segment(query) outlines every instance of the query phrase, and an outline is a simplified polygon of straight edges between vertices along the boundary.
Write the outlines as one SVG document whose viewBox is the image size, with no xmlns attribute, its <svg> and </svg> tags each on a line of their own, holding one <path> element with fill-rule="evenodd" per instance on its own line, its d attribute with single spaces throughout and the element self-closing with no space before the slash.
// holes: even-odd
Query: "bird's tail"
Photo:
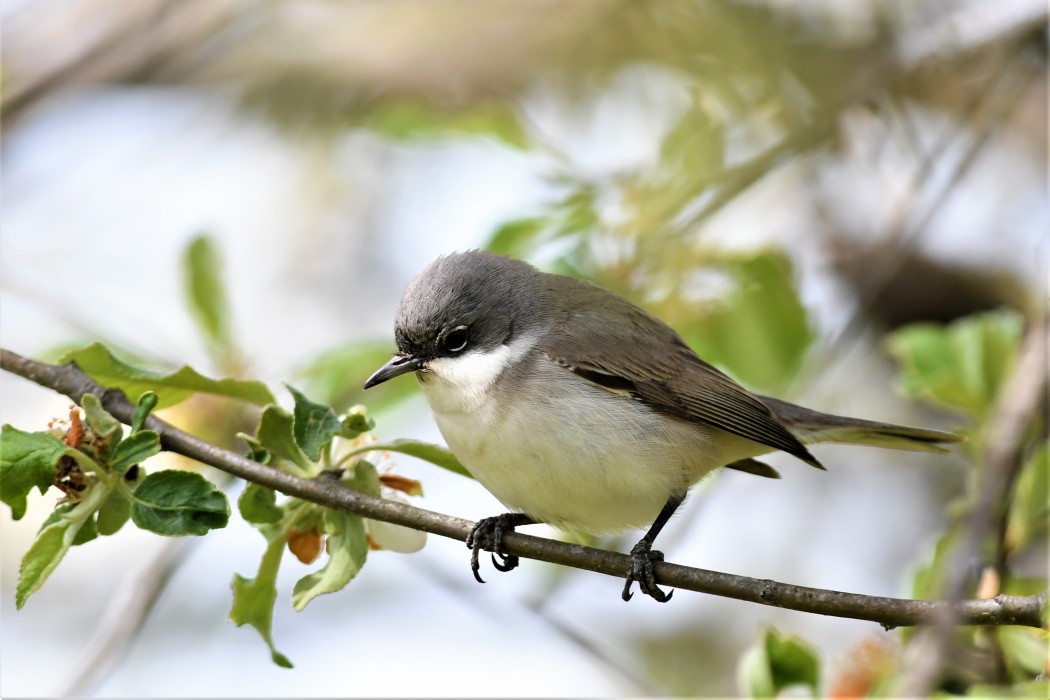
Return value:
<svg viewBox="0 0 1050 700">
<path fill-rule="evenodd" d="M 819 412 L 763 395 L 761 399 L 781 422 L 804 443 L 845 443 L 911 451 L 946 452 L 945 444 L 962 441 L 964 437 L 954 433 L 839 416 Z"/>
</svg>

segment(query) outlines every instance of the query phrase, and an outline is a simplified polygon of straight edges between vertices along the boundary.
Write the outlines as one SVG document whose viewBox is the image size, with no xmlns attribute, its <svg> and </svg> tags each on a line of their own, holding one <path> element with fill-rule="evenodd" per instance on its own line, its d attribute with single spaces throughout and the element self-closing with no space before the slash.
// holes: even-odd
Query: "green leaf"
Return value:
<svg viewBox="0 0 1050 700">
<path fill-rule="evenodd" d="M 632 200 L 635 219 L 651 226 L 670 221 L 685 207 L 696 202 L 698 197 L 720 177 L 724 176 L 726 129 L 725 117 L 716 116 L 709 108 L 706 100 L 694 98 L 692 105 L 682 113 L 676 125 L 668 132 L 661 145 L 659 163 L 642 174 L 634 188 Z"/>
<path fill-rule="evenodd" d="M 1009 685 L 997 685 L 976 683 L 967 687 L 965 697 L 974 698 L 981 700 L 991 700 L 997 698 L 1015 698 L 1019 700 L 1025 700 L 1044 699 L 1050 697 L 1050 681 L 1043 679 L 1011 684 Z M 939 700 L 949 700 L 959 696 L 942 691 L 933 697 Z"/>
<path fill-rule="evenodd" d="M 799 637 L 790 637 L 782 636 L 774 630 L 769 630 L 766 636 L 765 645 L 775 687 L 777 693 L 788 687 L 796 685 L 805 685 L 816 695 L 819 682 L 819 659 L 813 648 Z"/>
<path fill-rule="evenodd" d="M 1016 627 L 999 627 L 997 631 L 1003 650 L 1010 661 L 1021 669 L 1025 674 L 1036 675 L 1046 672 L 1050 647 L 1050 633 L 1040 629 Z"/>
<path fill-rule="evenodd" d="M 526 258 L 532 250 L 537 238 L 546 229 L 547 219 L 536 217 L 529 217 L 512 220 L 504 223 L 493 233 L 485 245 L 486 249 L 494 253 L 519 258 Z"/>
<path fill-rule="evenodd" d="M 343 512 L 328 509 L 324 513 L 324 528 L 328 538 L 329 557 L 325 566 L 319 571 L 310 574 L 300 579 L 294 587 L 292 598 L 293 609 L 300 611 L 312 600 L 320 595 L 340 590 L 348 584 L 356 575 L 365 562 L 368 550 L 367 542 L 363 520 L 358 516 Z"/>
<path fill-rule="evenodd" d="M 306 473 L 314 472 L 314 466 L 295 440 L 293 427 L 294 419 L 292 415 L 278 405 L 274 404 L 265 408 L 261 416 L 255 438 L 258 444 L 270 453 L 271 458 L 283 460 L 301 468 Z M 253 452 L 258 453 L 257 449 L 253 446 Z"/>
<path fill-rule="evenodd" d="M 284 536 L 271 538 L 263 556 L 255 578 L 251 579 L 235 574 L 232 585 L 233 597 L 230 619 L 238 626 L 248 624 L 257 630 L 269 647 L 274 663 L 285 668 L 292 668 L 291 662 L 274 647 L 272 636 L 273 611 L 277 596 L 276 581 L 277 574 L 285 547 Z"/>
<path fill-rule="evenodd" d="M 119 441 L 122 435 L 122 424 L 105 410 L 98 398 L 89 393 L 84 395 L 80 401 L 85 415 L 85 421 L 97 437 L 110 442 Z"/>
<path fill-rule="evenodd" d="M 172 470 L 165 470 L 148 475 L 136 488 L 133 495 L 132 520 L 140 528 L 163 535 L 177 536 L 206 534 L 210 530 L 226 527 L 229 518 L 230 510 L 225 494 L 198 473 Z"/>
<path fill-rule="evenodd" d="M 72 546 L 80 545 L 97 538 L 98 532 L 94 517 L 95 513 L 91 511 L 84 512 L 79 516 L 68 517 L 81 503 L 67 503 L 54 509 L 38 530 L 38 537 L 46 529 L 57 523 L 63 523 L 78 522 L 78 529 L 71 542 Z"/>
<path fill-rule="evenodd" d="M 238 509 L 243 519 L 247 522 L 254 524 L 277 523 L 284 515 L 284 510 L 276 505 L 276 493 L 273 489 L 262 486 L 252 482 L 247 482 L 246 488 L 238 500 Z"/>
<path fill-rule="evenodd" d="M 285 385 L 293 396 L 295 403 L 293 417 L 293 434 L 296 442 L 311 462 L 318 462 L 323 448 L 330 444 L 332 438 L 343 431 L 342 423 L 330 407 L 310 401 L 307 397 L 290 385 Z"/>
<path fill-rule="evenodd" d="M 158 397 L 157 408 L 165 408 L 176 404 L 197 393 L 202 393 L 227 397 L 260 405 L 272 404 L 275 400 L 269 389 L 261 382 L 226 379 L 216 380 L 205 377 L 186 365 L 169 375 L 132 366 L 117 358 L 101 343 L 96 343 L 81 349 L 67 353 L 62 358 L 63 362 L 75 361 L 82 370 L 103 386 L 122 389 L 130 400 L 137 403 L 146 391 L 155 391 Z"/>
<path fill-rule="evenodd" d="M 1005 539 L 1011 551 L 1019 550 L 1047 531 L 1050 518 L 1050 504 L 1047 499 L 1050 492 L 1050 440 L 1039 447 L 1024 465 L 1017 480 L 1008 522 L 1007 533 Z"/>
<path fill-rule="evenodd" d="M 115 488 L 103 503 L 99 510 L 96 523 L 98 534 L 105 536 L 112 535 L 119 531 L 130 518 L 132 509 L 132 502 L 120 488 Z"/>
<path fill-rule="evenodd" d="M 941 534 L 935 544 L 932 556 L 928 557 L 929 563 L 919 567 L 912 578 L 911 597 L 917 599 L 935 599 L 941 597 L 944 593 L 945 568 L 951 557 L 952 553 L 958 545 L 961 537 L 961 533 L 958 527 L 950 527 Z"/>
<path fill-rule="evenodd" d="M 812 647 L 798 637 L 784 636 L 772 628 L 768 628 L 759 643 L 750 649 L 742 659 L 738 671 L 738 678 L 743 691 L 755 698 L 773 698 L 786 688 L 798 685 L 806 686 L 815 697 L 819 682 L 819 659 Z"/>
<path fill-rule="evenodd" d="M 339 436 L 348 440 L 352 440 L 364 433 L 373 429 L 375 425 L 375 421 L 363 414 L 363 405 L 355 408 L 360 409 L 350 413 L 343 418 L 341 422 L 342 427 Z"/>
<path fill-rule="evenodd" d="M 556 237 L 568 236 L 580 233 L 591 233 L 600 226 L 601 220 L 596 203 L 596 190 L 590 186 L 583 186 L 573 192 L 564 200 L 555 205 L 552 212 L 553 220 L 557 222 L 553 233 Z"/>
<path fill-rule="evenodd" d="M 1025 596 L 1033 596 L 1040 593 L 1047 588 L 1046 576 L 1033 576 L 1025 577 L 1014 574 L 1007 578 L 1002 587 L 1001 593 L 1008 595 Z"/>
<path fill-rule="evenodd" d="M 254 438 L 244 433 L 237 433 L 237 437 L 243 440 L 247 443 L 249 448 L 246 457 L 262 464 L 269 464 L 272 457 L 270 451 Z"/>
<path fill-rule="evenodd" d="M 461 106 L 457 105 L 445 106 L 412 99 L 388 99 L 376 105 L 367 116 L 366 125 L 378 133 L 398 139 L 435 139 L 466 136 L 490 136 L 516 148 L 527 148 L 529 140 L 515 111 L 504 102 L 472 102 Z"/>
<path fill-rule="evenodd" d="M 19 579 L 16 589 L 16 608 L 21 610 L 30 595 L 39 589 L 58 565 L 76 539 L 85 520 L 60 520 L 43 530 L 23 558 L 21 566 Z"/>
<path fill-rule="evenodd" d="M 97 538 L 99 534 L 97 527 L 95 514 L 92 514 L 82 520 L 80 526 L 77 530 L 71 542 L 71 546 L 77 546 Z"/>
<path fill-rule="evenodd" d="M 408 439 L 395 439 L 389 441 L 369 444 L 356 449 L 348 454 L 358 454 L 373 451 L 390 451 L 404 454 L 421 459 L 458 474 L 469 478 L 473 478 L 469 472 L 447 448 L 439 445 Z"/>
<path fill-rule="evenodd" d="M 184 286 L 190 312 L 213 351 L 220 356 L 228 353 L 232 345 L 230 331 L 230 306 L 222 276 L 222 261 L 215 242 L 210 236 L 201 235 L 194 238 L 187 248 L 183 258 Z"/>
<path fill-rule="evenodd" d="M 381 496 L 381 484 L 376 467 L 371 463 L 365 460 L 358 460 L 355 464 L 355 471 L 352 477 L 348 479 L 344 479 L 344 483 L 350 488 L 369 495 L 377 497 Z"/>
<path fill-rule="evenodd" d="M 774 393 L 782 391 L 797 374 L 813 339 L 813 332 L 796 290 L 790 258 L 779 252 L 767 251 L 745 256 L 726 255 L 712 266 L 711 274 L 725 274 L 732 290 L 711 302 L 709 310 L 680 331 L 688 342 L 705 360 L 721 367 L 750 387 Z"/>
<path fill-rule="evenodd" d="M 155 431 L 140 431 L 134 433 L 119 443 L 113 454 L 110 467 L 113 472 L 123 474 L 132 466 L 138 464 L 161 452 L 160 437 Z"/>
<path fill-rule="evenodd" d="M 136 432 L 142 430 L 146 420 L 151 412 L 154 410 L 158 402 L 158 397 L 156 393 L 151 391 L 147 391 L 141 395 L 138 401 L 131 425 L 132 432 Z"/>
<path fill-rule="evenodd" d="M 694 195 L 701 190 L 699 179 L 710 180 L 722 173 L 725 165 L 725 124 L 713 115 L 702 100 L 695 99 L 689 108 L 684 111 L 676 124 L 668 133 L 661 145 L 660 162 L 661 168 L 668 170 L 673 180 L 684 180 L 690 185 L 689 189 Z"/>
<path fill-rule="evenodd" d="M 72 451 L 63 442 L 53 435 L 43 432 L 27 433 L 5 424 L 0 433 L 0 499 L 11 508 L 13 520 L 19 520 L 25 515 L 27 494 L 36 486 L 43 495 L 56 477 L 56 464 L 61 456 Z"/>
<path fill-rule="evenodd" d="M 946 326 L 925 323 L 909 325 L 894 332 L 888 339 L 888 349 L 902 366 L 901 384 L 905 393 L 979 420 L 984 418 L 993 405 L 1001 384 L 1014 365 L 1023 330 L 1023 317 L 1013 311 L 998 311 L 966 317 Z"/>
<path fill-rule="evenodd" d="M 78 529 L 70 545 L 74 546 L 89 542 L 98 537 L 98 529 L 95 523 L 95 511 L 84 511 L 78 515 L 72 512 L 83 505 L 83 501 L 76 503 L 66 503 L 55 508 L 40 525 L 36 532 L 38 537 L 48 528 L 57 523 L 66 523 L 77 522 Z"/>
<path fill-rule="evenodd" d="M 19 579 L 16 590 L 16 608 L 21 609 L 30 595 L 41 587 L 51 573 L 57 566 L 69 548 L 70 542 L 65 539 L 72 522 L 59 522 L 47 528 L 39 535 L 22 560 Z"/>
<path fill-rule="evenodd" d="M 41 524 L 37 531 L 38 536 L 47 528 L 57 523 L 70 520 L 67 516 L 76 504 L 71 503 L 68 503 L 55 507 L 45 520 Z"/>
</svg>

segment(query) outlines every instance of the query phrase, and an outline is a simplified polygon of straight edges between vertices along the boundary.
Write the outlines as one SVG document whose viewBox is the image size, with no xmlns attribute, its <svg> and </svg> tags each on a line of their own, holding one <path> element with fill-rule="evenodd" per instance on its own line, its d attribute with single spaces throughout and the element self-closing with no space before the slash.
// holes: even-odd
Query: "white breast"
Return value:
<svg viewBox="0 0 1050 700">
<path fill-rule="evenodd" d="M 709 471 L 725 463 L 711 443 L 709 432 L 696 425 L 661 417 L 629 397 L 614 394 L 563 369 L 534 350 L 535 339 L 522 338 L 491 353 L 471 353 L 432 361 L 419 378 L 441 431 L 450 448 L 480 483 L 509 509 L 523 512 L 540 521 L 583 532 L 602 533 L 650 525 L 672 494 L 681 493 Z M 508 379 L 503 370 L 517 362 L 530 362 L 527 379 Z"/>
</svg>

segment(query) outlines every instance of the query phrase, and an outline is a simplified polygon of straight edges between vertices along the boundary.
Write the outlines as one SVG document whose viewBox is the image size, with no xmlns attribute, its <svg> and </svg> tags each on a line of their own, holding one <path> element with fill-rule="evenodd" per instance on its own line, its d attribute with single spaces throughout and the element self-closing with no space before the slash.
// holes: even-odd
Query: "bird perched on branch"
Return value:
<svg viewBox="0 0 1050 700">
<path fill-rule="evenodd" d="M 779 449 L 816 468 L 825 469 L 805 445 L 814 442 L 849 443 L 907 450 L 938 451 L 961 437 L 951 433 L 830 415 L 752 393 L 697 356 L 672 328 L 624 298 L 583 280 L 541 272 L 523 261 L 472 250 L 439 258 L 423 270 L 404 291 L 395 319 L 396 355 L 366 381 L 365 389 L 410 372 L 415 372 L 446 442 L 459 461 L 511 512 L 479 521 L 468 539 L 473 573 L 480 582 L 478 550 L 492 550 L 494 566 L 505 571 L 516 567 L 518 559 L 502 550 L 502 536 L 521 524 L 544 523 L 593 535 L 650 526 L 633 549 L 622 597 L 628 601 L 634 581 L 646 595 L 662 602 L 672 597 L 657 586 L 652 565 L 663 557 L 653 546 L 655 538 L 687 496 L 690 487 L 711 471 L 723 466 L 767 477 L 780 476 L 756 457 Z"/>
</svg>

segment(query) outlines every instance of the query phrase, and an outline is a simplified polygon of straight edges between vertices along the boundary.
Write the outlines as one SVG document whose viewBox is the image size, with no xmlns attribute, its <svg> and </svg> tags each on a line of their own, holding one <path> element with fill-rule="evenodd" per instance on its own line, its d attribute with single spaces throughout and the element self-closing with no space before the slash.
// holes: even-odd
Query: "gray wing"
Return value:
<svg viewBox="0 0 1050 700">
<path fill-rule="evenodd" d="M 585 284 L 565 291 L 578 296 L 577 309 L 569 312 L 560 325 L 541 339 L 539 349 L 561 366 L 595 383 L 630 395 L 653 409 L 686 421 L 703 423 L 788 453 L 820 469 L 824 468 L 763 402 L 717 369 L 701 360 L 669 326 L 627 301 L 612 295 L 597 300 L 606 313 L 594 312 L 595 290 L 607 293 Z"/>
</svg>

